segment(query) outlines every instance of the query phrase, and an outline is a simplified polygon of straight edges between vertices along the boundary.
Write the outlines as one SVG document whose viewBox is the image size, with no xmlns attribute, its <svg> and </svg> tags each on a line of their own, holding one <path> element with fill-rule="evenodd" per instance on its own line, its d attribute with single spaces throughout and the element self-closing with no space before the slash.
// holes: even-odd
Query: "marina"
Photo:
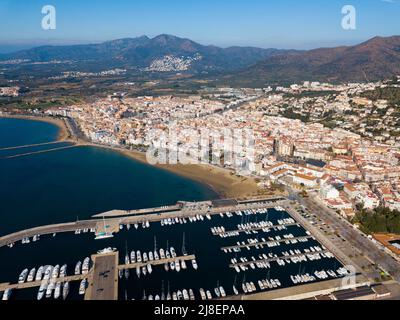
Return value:
<svg viewBox="0 0 400 320">
<path fill-rule="evenodd" d="M 85 251 L 88 258 L 81 257 L 70 264 L 70 274 L 75 269 L 75 275 L 58 277 L 64 264 L 58 263 L 50 276 L 44 298 L 61 298 L 64 284 L 68 282 L 69 299 L 188 300 L 222 299 L 257 294 L 308 284 L 341 279 L 350 273 L 331 251 L 289 214 L 290 203 L 282 199 L 263 200 L 251 202 L 210 202 L 186 203 L 180 206 L 180 210 L 141 215 L 135 214 L 83 221 L 77 230 L 75 224 L 67 226 L 70 230 L 64 234 L 53 236 L 54 229 L 48 229 L 47 235 L 35 233 L 37 241 L 26 243 L 27 238 L 31 239 L 29 232 L 22 233 L 25 244 L 14 243 L 13 247 L 4 247 L 0 250 L 17 250 L 22 247 L 36 246 L 66 239 L 82 239 L 89 244 Z M 26 299 L 30 288 L 45 289 L 41 281 L 27 281 L 28 276 L 33 277 L 33 268 L 39 272 L 40 266 L 28 268 L 24 266 L 22 276 L 23 283 L 14 284 L 4 283 L 0 288 L 11 299 Z M 93 233 L 104 232 L 106 228 L 113 231 L 112 236 L 99 240 L 94 240 Z M 104 261 L 103 256 L 110 256 Z"/>
</svg>

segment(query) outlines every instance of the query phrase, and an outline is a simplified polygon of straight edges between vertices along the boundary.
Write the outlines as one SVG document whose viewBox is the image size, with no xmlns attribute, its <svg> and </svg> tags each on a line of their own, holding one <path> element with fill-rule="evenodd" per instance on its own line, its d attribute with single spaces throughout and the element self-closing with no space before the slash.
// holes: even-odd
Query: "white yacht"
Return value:
<svg viewBox="0 0 400 320">
<path fill-rule="evenodd" d="M 48 282 L 42 282 L 42 283 L 39 289 L 37 296 L 37 300 L 41 300 L 44 296 L 47 289 L 48 284 L 46 283 Z"/>
<path fill-rule="evenodd" d="M 63 300 L 67 300 L 66 299 L 69 293 L 69 282 L 65 282 L 63 286 L 62 297 L 63 295 Z"/>
<path fill-rule="evenodd" d="M 60 298 L 61 294 L 61 282 L 57 282 L 55 286 L 54 296 L 54 300 L 55 298 L 56 300 Z"/>
<path fill-rule="evenodd" d="M 87 274 L 89 272 L 90 264 L 90 258 L 88 257 L 87 256 L 84 260 L 82 267 L 82 274 Z"/>
<path fill-rule="evenodd" d="M 26 281 L 29 271 L 28 269 L 24 269 L 19 276 L 18 281 L 18 283 L 24 283 Z"/>
<path fill-rule="evenodd" d="M 2 299 L 4 301 L 8 301 L 11 295 L 12 291 L 12 289 L 6 289 L 3 294 Z"/>
<path fill-rule="evenodd" d="M 44 266 L 40 266 L 37 272 L 35 277 L 35 281 L 41 281 L 43 276 L 44 270 Z"/>
<path fill-rule="evenodd" d="M 135 251 L 131 251 L 130 260 L 131 258 L 131 263 L 136 263 L 136 260 Z"/>
<path fill-rule="evenodd" d="M 75 267 L 75 275 L 77 275 L 81 274 L 81 270 L 82 262 L 80 261 L 78 261 Z"/>
<path fill-rule="evenodd" d="M 62 266 L 60 270 L 60 277 L 65 277 L 67 274 L 67 264 L 66 264 L 62 265 Z"/>
<path fill-rule="evenodd" d="M 36 272 L 36 268 L 32 268 L 29 273 L 27 280 L 27 282 L 32 282 L 34 280 Z"/>
<path fill-rule="evenodd" d="M 60 266 L 58 265 L 56 265 L 53 270 L 52 273 L 51 278 L 58 278 L 60 269 Z"/>
<path fill-rule="evenodd" d="M 87 282 L 87 280 L 85 279 L 83 279 L 80 284 L 79 289 L 79 295 L 84 295 L 86 290 Z"/>
</svg>

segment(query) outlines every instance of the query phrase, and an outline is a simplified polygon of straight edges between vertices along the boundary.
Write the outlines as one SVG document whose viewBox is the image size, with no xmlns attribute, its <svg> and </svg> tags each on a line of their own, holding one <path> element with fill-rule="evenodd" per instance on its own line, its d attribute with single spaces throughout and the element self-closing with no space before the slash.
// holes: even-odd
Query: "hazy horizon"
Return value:
<svg viewBox="0 0 400 320">
<path fill-rule="evenodd" d="M 151 37 L 161 34 L 170 34 L 195 41 L 204 45 L 213 45 L 221 47 L 238 46 L 248 46 L 264 48 L 297 49 L 307 49 L 356 44 L 377 36 L 387 36 L 400 34 L 398 19 L 400 11 L 400 0 L 353 0 L 351 4 L 356 10 L 357 24 L 355 30 L 343 30 L 341 23 L 343 18 L 342 7 L 350 3 L 339 0 L 334 0 L 321 4 L 320 0 L 297 1 L 293 0 L 273 0 L 269 1 L 251 0 L 246 2 L 233 0 L 222 0 L 217 2 L 208 0 L 200 2 L 177 0 L 166 2 L 161 0 L 145 1 L 116 0 L 112 2 L 88 0 L 84 1 L 71 0 L 67 1 L 53 0 L 49 3 L 38 0 L 24 1 L 2 0 L 0 4 L 0 51 L 50 44 L 66 44 L 95 43 L 124 38 L 132 38 L 145 34 Z M 41 11 L 45 4 L 53 5 L 56 9 L 57 26 L 55 30 L 42 30 L 41 21 L 44 16 Z"/>
</svg>

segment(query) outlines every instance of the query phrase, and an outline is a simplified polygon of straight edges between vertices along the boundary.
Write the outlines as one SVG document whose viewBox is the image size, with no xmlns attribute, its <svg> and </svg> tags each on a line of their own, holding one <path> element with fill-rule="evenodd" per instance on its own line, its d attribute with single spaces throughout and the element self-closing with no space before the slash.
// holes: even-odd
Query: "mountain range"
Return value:
<svg viewBox="0 0 400 320">
<path fill-rule="evenodd" d="M 43 46 L 13 53 L 0 55 L 0 61 L 15 59 L 28 59 L 34 62 L 43 62 L 55 60 L 67 60 L 82 64 L 90 62 L 94 65 L 131 68 L 144 70 L 157 61 L 162 64 L 165 57 L 170 56 L 178 58 L 177 63 L 186 59 L 187 68 L 180 70 L 171 69 L 170 71 L 183 71 L 193 74 L 219 74 L 221 79 L 228 81 L 241 81 L 245 83 L 255 82 L 268 84 L 277 82 L 324 81 L 336 83 L 354 81 L 360 82 L 380 80 L 400 74 L 400 36 L 384 37 L 376 37 L 358 45 L 316 49 L 307 51 L 270 49 L 266 49 L 251 47 L 236 47 L 222 48 L 214 46 L 204 46 L 191 40 L 163 34 L 153 38 L 145 36 L 115 40 L 97 44 L 58 46 Z"/>
</svg>

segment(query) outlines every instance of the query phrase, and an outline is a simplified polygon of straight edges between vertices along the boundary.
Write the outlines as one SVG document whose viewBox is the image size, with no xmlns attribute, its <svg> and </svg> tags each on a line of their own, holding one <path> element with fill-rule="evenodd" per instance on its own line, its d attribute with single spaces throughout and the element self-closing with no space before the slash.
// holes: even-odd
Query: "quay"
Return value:
<svg viewBox="0 0 400 320">
<path fill-rule="evenodd" d="M 288 260 L 292 258 L 300 257 L 308 254 L 306 253 L 302 253 L 300 254 L 289 255 L 287 256 L 275 257 L 266 259 L 262 259 L 254 260 L 243 262 L 239 262 L 234 264 L 230 264 L 229 267 L 233 268 L 243 266 L 247 266 L 261 262 L 261 263 L 266 262 L 268 263 L 273 262 L 280 260 Z M 318 254 L 325 253 L 323 254 L 330 252 L 326 250 L 322 250 L 324 251 L 314 252 L 313 252 L 309 254 L 313 254 L 320 253 Z"/>
<path fill-rule="evenodd" d="M 164 219 L 187 218 L 205 214 L 214 215 L 231 211 L 236 211 L 266 208 L 272 208 L 276 206 L 283 206 L 289 202 L 282 198 L 275 198 L 271 199 L 261 199 L 251 203 L 240 203 L 232 204 L 228 203 L 228 206 L 223 206 L 213 205 L 212 202 L 186 203 L 186 206 L 180 206 L 181 209 L 176 211 L 170 211 L 144 215 L 140 214 L 136 214 L 124 217 L 116 218 L 101 218 L 64 223 L 42 226 L 24 230 L 0 237 L 0 247 L 15 243 L 25 238 L 30 238 L 36 235 L 45 235 L 69 232 L 73 232 L 84 229 L 95 229 L 97 234 L 107 232 L 115 233 L 119 231 L 119 226 L 123 225 L 147 222 L 159 222 Z"/>
<path fill-rule="evenodd" d="M 137 263 L 120 265 L 119 264 L 118 269 L 134 269 L 138 267 L 143 267 L 149 264 L 153 266 L 162 265 L 166 264 L 164 263 L 169 263 L 179 261 L 190 261 L 196 259 L 195 255 L 188 255 L 184 256 L 178 256 L 174 258 L 170 258 L 155 260 L 149 261 L 145 263 Z"/>
<path fill-rule="evenodd" d="M 268 244 L 273 245 L 276 243 L 282 243 L 288 241 L 288 242 L 295 241 L 306 240 L 311 239 L 315 239 L 314 237 L 310 235 L 311 236 L 305 236 L 290 238 L 286 238 L 279 240 L 274 240 L 264 241 L 266 242 L 261 241 L 256 243 L 250 243 L 243 245 L 242 244 L 240 245 L 226 246 L 221 248 L 222 251 L 229 250 L 227 251 L 238 248 L 242 249 L 243 248 L 259 246 L 264 245 L 262 246 L 267 245 L 268 247 Z"/>
<path fill-rule="evenodd" d="M 90 273 L 88 280 L 88 287 L 85 293 L 85 300 L 118 300 L 118 262 L 119 256 L 118 252 L 111 252 L 111 253 L 92 255 L 93 267 Z"/>
</svg>

